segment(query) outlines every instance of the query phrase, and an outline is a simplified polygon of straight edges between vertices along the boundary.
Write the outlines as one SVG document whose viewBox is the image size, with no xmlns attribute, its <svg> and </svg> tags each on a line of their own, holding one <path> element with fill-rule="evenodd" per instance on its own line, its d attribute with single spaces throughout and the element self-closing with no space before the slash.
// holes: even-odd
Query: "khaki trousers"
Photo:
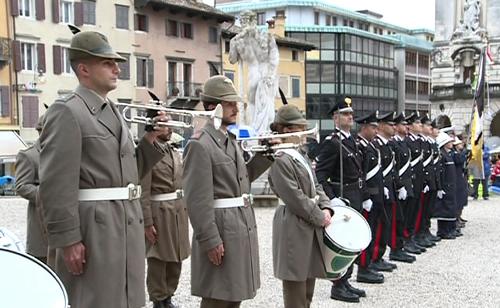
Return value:
<svg viewBox="0 0 500 308">
<path fill-rule="evenodd" d="M 175 292 L 178 285 L 181 272 L 182 262 L 167 262 L 154 258 L 147 258 L 147 263 L 148 265 L 146 282 L 149 296 L 151 301 L 161 301 L 172 296 Z"/>
<path fill-rule="evenodd" d="M 313 278 L 305 281 L 293 281 L 283 280 L 283 290 L 284 308 L 309 308 L 311 304 L 314 292 L 315 284 L 315 279 Z"/>
<path fill-rule="evenodd" d="M 233 302 L 220 300 L 207 298 L 202 298 L 201 305 L 200 303 L 200 308 L 236 308 L 240 307 L 241 302 Z"/>
</svg>

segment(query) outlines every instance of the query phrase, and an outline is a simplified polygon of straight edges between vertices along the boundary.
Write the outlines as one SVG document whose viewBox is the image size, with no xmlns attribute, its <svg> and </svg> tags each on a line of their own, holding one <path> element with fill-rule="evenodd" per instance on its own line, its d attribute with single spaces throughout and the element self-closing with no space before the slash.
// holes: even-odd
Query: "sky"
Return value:
<svg viewBox="0 0 500 308">
<path fill-rule="evenodd" d="M 353 10 L 360 10 L 367 9 L 383 15 L 383 21 L 396 25 L 412 29 L 423 28 L 434 30 L 435 28 L 435 0 L 326 0 L 337 6 Z M 202 0 L 208 4 L 213 5 L 213 0 Z"/>
</svg>

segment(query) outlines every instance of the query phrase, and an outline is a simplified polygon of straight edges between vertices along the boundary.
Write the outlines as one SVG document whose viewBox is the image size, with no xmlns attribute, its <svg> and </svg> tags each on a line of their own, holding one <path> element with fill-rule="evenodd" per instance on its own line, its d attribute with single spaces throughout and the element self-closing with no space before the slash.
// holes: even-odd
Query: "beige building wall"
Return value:
<svg viewBox="0 0 500 308">
<path fill-rule="evenodd" d="M 17 86 L 18 92 L 21 135 L 26 141 L 32 142 L 38 137 L 34 128 L 23 127 L 23 96 L 37 96 L 39 100 L 39 114 L 41 115 L 45 110 L 44 104 L 50 105 L 59 97 L 67 94 L 77 86 L 78 82 L 73 72 L 69 73 L 54 74 L 54 46 L 69 47 L 72 36 L 67 24 L 61 22 L 55 23 L 53 20 L 54 16 L 53 1 L 45 1 L 45 20 L 40 20 L 19 16 L 15 18 L 15 39 L 21 42 L 44 44 L 46 73 L 41 73 L 34 71 L 21 71 L 17 73 L 18 82 Z M 134 37 L 133 24 L 134 7 L 129 0 L 108 0 L 106 1 L 96 1 L 96 25 L 84 25 L 79 27 L 83 30 L 92 30 L 100 32 L 106 35 L 114 49 L 121 53 L 132 54 L 132 46 Z M 116 21 L 115 4 L 129 5 L 129 30 L 116 29 Z M 110 93 L 109 97 L 115 101 L 119 98 L 133 98 L 134 92 L 132 80 L 126 81 L 120 80 L 117 90 Z"/>
<path fill-rule="evenodd" d="M 1 94 L 0 100 L 6 99 L 10 104 L 9 111 L 6 115 L 5 109 L 0 115 L 0 130 L 18 130 L 19 128 L 17 121 L 17 103 L 13 94 L 11 85 L 15 78 L 12 63 L 12 44 L 11 40 L 13 36 L 13 29 L 12 18 L 10 12 L 10 8 L 9 1 L 0 1 L 0 85 L 2 93 Z M 5 107 L 5 102 L 2 103 Z M 6 98 L 7 95 L 10 98 Z"/>
</svg>

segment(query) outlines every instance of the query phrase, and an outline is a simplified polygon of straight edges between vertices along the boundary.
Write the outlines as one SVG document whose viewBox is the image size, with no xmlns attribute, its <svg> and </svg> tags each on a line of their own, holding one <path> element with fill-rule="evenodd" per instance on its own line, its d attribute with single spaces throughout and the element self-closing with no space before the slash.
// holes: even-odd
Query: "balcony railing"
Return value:
<svg viewBox="0 0 500 308">
<path fill-rule="evenodd" d="M 435 87 L 432 89 L 432 93 L 430 97 L 430 101 L 448 100 L 455 99 L 473 99 L 474 95 L 473 89 L 472 89 L 471 85 L 455 84 L 456 85 L 445 87 Z M 490 97 L 495 98 L 500 98 L 500 84 L 489 84 L 489 93 Z"/>
<path fill-rule="evenodd" d="M 11 40 L 7 38 L 1 37 L 0 38 L 0 61 L 5 62 L 9 61 L 11 54 Z"/>
<path fill-rule="evenodd" d="M 180 82 L 167 82 L 167 97 L 179 96 L 184 97 L 197 97 L 201 93 L 203 86 L 201 83 L 197 83 L 178 81 Z"/>
</svg>

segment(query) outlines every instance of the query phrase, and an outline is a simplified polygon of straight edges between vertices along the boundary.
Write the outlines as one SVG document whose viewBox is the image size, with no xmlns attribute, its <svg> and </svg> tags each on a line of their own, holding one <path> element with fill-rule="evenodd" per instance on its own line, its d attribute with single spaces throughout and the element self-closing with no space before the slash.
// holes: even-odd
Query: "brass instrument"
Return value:
<svg viewBox="0 0 500 308">
<path fill-rule="evenodd" d="M 122 113 L 123 118 L 128 122 L 154 126 L 156 125 L 182 129 L 197 127 L 197 118 L 207 118 L 212 120 L 216 129 L 219 129 L 222 123 L 223 111 L 222 106 L 219 104 L 213 111 L 198 111 L 178 109 L 164 107 L 161 103 L 138 104 L 128 103 L 116 103 L 117 106 L 124 106 Z M 165 122 L 159 121 L 153 121 L 154 116 L 152 116 L 151 111 L 162 111 L 169 115 L 173 115 L 185 117 L 189 118 L 185 121 L 178 121 L 170 120 Z M 133 115 L 127 116 L 127 111 L 134 109 L 146 111 L 147 115 Z"/>
<path fill-rule="evenodd" d="M 319 131 L 317 125 L 313 128 L 308 130 L 297 132 L 277 134 L 270 133 L 259 136 L 245 138 L 237 138 L 236 140 L 240 142 L 240 146 L 244 151 L 253 153 L 258 152 L 266 152 L 270 151 L 274 152 L 283 149 L 298 148 L 306 143 L 306 137 L 314 138 L 319 144 L 320 138 Z M 275 144 L 270 144 L 268 141 L 275 139 L 280 139 L 291 138 L 293 137 L 297 138 L 297 142 L 291 142 Z M 255 144 L 257 143 L 251 141 L 259 141 L 261 144 Z"/>
</svg>

